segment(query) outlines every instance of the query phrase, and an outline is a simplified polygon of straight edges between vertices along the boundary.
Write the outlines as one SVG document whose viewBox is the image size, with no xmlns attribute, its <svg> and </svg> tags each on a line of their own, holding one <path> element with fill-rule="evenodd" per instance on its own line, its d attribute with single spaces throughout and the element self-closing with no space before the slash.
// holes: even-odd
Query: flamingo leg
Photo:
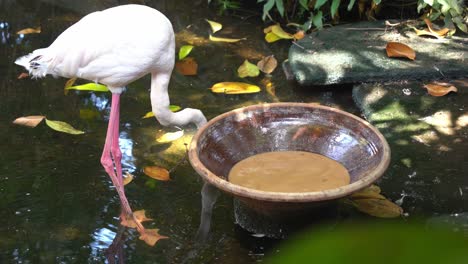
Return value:
<svg viewBox="0 0 468 264">
<path fill-rule="evenodd" d="M 101 158 L 101 163 L 111 179 L 118 193 L 123 211 L 121 215 L 122 221 L 128 217 L 132 217 L 137 226 L 137 230 L 141 233 L 144 233 L 144 228 L 139 221 L 135 218 L 125 195 L 123 182 L 121 161 L 122 155 L 119 145 L 119 122 L 120 116 L 119 112 L 120 106 L 120 93 L 113 93 L 112 96 L 111 109 L 107 132 L 104 148 Z"/>
</svg>

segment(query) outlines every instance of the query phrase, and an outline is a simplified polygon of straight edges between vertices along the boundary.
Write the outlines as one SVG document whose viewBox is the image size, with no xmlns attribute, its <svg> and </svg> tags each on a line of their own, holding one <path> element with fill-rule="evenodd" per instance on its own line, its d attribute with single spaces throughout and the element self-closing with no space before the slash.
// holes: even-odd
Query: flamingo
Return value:
<svg viewBox="0 0 468 264">
<path fill-rule="evenodd" d="M 31 53 L 17 59 L 15 63 L 24 67 L 33 78 L 44 77 L 49 74 L 69 78 L 77 77 L 106 85 L 112 93 L 110 116 L 103 152 L 101 158 L 101 163 L 115 186 L 121 202 L 122 212 L 120 216 L 123 220 L 129 217 L 137 224 L 137 229 L 142 236 L 146 230 L 134 216 L 124 191 L 122 176 L 121 159 L 122 155 L 119 146 L 119 119 L 120 95 L 128 84 L 142 77 L 147 74 L 151 74 L 151 90 L 150 95 L 152 110 L 160 124 L 164 126 L 182 126 L 192 123 L 198 128 L 206 123 L 206 118 L 200 110 L 190 108 L 174 113 L 169 110 L 168 86 L 175 61 L 175 45 L 173 28 L 169 20 L 160 12 L 152 8 L 141 5 L 123 5 L 88 14 L 61 34 L 57 38 L 49 47 L 35 50 Z"/>
</svg>

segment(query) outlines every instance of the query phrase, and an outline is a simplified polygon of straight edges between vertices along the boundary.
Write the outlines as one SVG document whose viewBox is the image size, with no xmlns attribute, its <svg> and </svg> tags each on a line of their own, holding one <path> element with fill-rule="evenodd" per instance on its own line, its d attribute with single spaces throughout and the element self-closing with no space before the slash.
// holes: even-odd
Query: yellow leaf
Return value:
<svg viewBox="0 0 468 264">
<path fill-rule="evenodd" d="M 56 121 L 45 119 L 47 125 L 51 128 L 57 131 L 76 135 L 80 134 L 84 134 L 86 132 L 78 130 L 72 127 L 72 126 L 65 122 L 60 121 Z"/>
<path fill-rule="evenodd" d="M 42 116 L 38 115 L 39 116 L 32 116 L 20 117 L 14 120 L 13 123 L 13 124 L 25 126 L 32 127 L 36 127 L 45 117 L 46 116 Z"/>
<path fill-rule="evenodd" d="M 169 171 L 164 168 L 159 167 L 155 166 L 148 166 L 143 168 L 145 169 L 143 170 L 146 175 L 157 180 L 166 181 L 170 180 Z"/>
<path fill-rule="evenodd" d="M 404 44 L 396 42 L 388 42 L 386 48 L 387 56 L 390 57 L 402 57 L 414 60 L 416 56 L 415 51 L 410 47 Z"/>
<path fill-rule="evenodd" d="M 151 246 L 154 246 L 157 242 L 158 240 L 162 239 L 166 239 L 169 237 L 161 235 L 158 233 L 159 229 L 145 229 L 143 233 L 139 238 L 141 240 L 145 241 L 145 243 Z"/>
<path fill-rule="evenodd" d="M 221 24 L 217 22 L 206 19 L 205 20 L 210 24 L 212 31 L 213 34 L 218 31 L 222 29 L 222 24 Z"/>
<path fill-rule="evenodd" d="M 271 30 L 274 34 L 283 39 L 293 39 L 294 37 L 293 35 L 284 31 L 279 24 L 275 24 L 277 25 L 272 26 Z"/>
<path fill-rule="evenodd" d="M 265 35 L 265 40 L 269 43 L 271 43 L 279 40 L 281 39 L 283 39 L 272 32 L 270 32 Z"/>
<path fill-rule="evenodd" d="M 126 172 L 126 174 L 123 180 L 123 184 L 126 185 L 128 184 L 133 180 L 134 176 L 128 172 Z"/>
<path fill-rule="evenodd" d="M 263 32 L 266 34 L 272 31 L 272 27 L 276 25 L 271 25 L 269 26 L 265 28 L 264 28 Z"/>
<path fill-rule="evenodd" d="M 241 94 L 256 93 L 260 91 L 261 90 L 258 86 L 250 84 L 239 82 L 222 82 L 214 85 L 210 88 L 212 92 L 216 93 L 235 94 Z"/>
<path fill-rule="evenodd" d="M 68 88 L 73 86 L 74 84 L 77 79 L 75 76 L 74 78 L 72 78 L 66 81 L 68 82 L 65 83 L 64 90 L 64 94 L 67 95 L 69 90 Z"/>
<path fill-rule="evenodd" d="M 154 113 L 151 111 L 149 112 L 148 112 L 141 118 L 144 119 L 154 117 Z"/>
<path fill-rule="evenodd" d="M 225 42 L 232 43 L 236 42 L 247 39 L 245 38 L 225 38 L 215 37 L 210 34 L 209 37 L 210 40 L 216 42 Z"/>
<path fill-rule="evenodd" d="M 181 108 L 180 106 L 176 105 L 170 105 L 169 108 L 170 111 L 175 112 L 179 111 Z M 141 118 L 144 119 L 154 117 L 154 113 L 151 111 L 149 112 L 148 112 Z"/>
<path fill-rule="evenodd" d="M 16 33 L 16 34 L 20 35 L 18 34 L 24 34 L 22 35 L 28 34 L 32 34 L 41 33 L 41 27 L 39 26 L 40 27 L 32 28 L 26 28 L 21 30 Z"/>
<path fill-rule="evenodd" d="M 401 216 L 403 212 L 402 208 L 397 205 L 386 199 L 357 199 L 352 201 L 352 204 L 360 211 L 367 214 L 378 217 L 383 218 L 393 218 Z"/>
<path fill-rule="evenodd" d="M 269 74 L 273 72 L 276 69 L 277 65 L 277 61 L 274 57 L 274 55 L 270 55 L 263 58 L 257 63 L 257 67 L 263 72 L 267 74 Z"/>
<path fill-rule="evenodd" d="M 108 92 L 109 90 L 105 85 L 94 83 L 89 83 L 85 84 L 76 86 L 73 86 L 65 88 L 67 90 L 82 90 L 102 92 Z"/>
<path fill-rule="evenodd" d="M 237 73 L 238 71 L 238 76 L 242 78 L 247 77 L 255 77 L 259 75 L 260 73 L 259 68 L 255 65 L 251 63 L 247 60 L 245 60 L 243 64 L 238 68 Z"/>
<path fill-rule="evenodd" d="M 176 140 L 180 138 L 184 135 L 184 131 L 182 130 L 174 132 L 169 132 L 165 133 L 157 138 L 156 141 L 160 143 L 167 143 Z"/>
<path fill-rule="evenodd" d="M 133 216 L 131 215 L 126 216 L 125 218 L 121 220 L 121 225 L 124 226 L 131 228 L 136 228 L 137 226 L 137 224 L 136 225 L 135 220 L 139 222 L 138 223 L 143 223 L 141 222 L 150 221 L 154 219 L 148 218 L 147 218 L 145 214 L 145 210 L 139 210 L 133 212 Z"/>
<path fill-rule="evenodd" d="M 424 85 L 424 88 L 426 88 L 429 94 L 436 97 L 443 96 L 449 93 L 450 92 L 456 92 L 458 91 L 456 87 L 448 83 L 430 83 L 432 84 L 428 84 Z"/>
</svg>

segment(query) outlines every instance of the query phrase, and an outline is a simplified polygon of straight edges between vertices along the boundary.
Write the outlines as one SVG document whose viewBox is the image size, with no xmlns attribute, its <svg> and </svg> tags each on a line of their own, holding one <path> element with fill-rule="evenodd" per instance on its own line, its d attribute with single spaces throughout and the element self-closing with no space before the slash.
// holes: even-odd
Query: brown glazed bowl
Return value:
<svg viewBox="0 0 468 264">
<path fill-rule="evenodd" d="M 189 150 L 189 159 L 192 166 L 204 180 L 240 200 L 245 206 L 260 214 L 270 216 L 291 216 L 291 213 L 298 212 L 351 194 L 370 185 L 382 175 L 388 166 L 390 159 L 390 149 L 385 139 L 379 131 L 367 122 L 349 113 L 333 108 L 314 104 L 298 103 L 270 103 L 250 106 L 233 110 L 215 117 L 199 130 L 193 138 Z M 351 177 L 351 183 L 343 187 L 315 192 L 291 193 L 261 191 L 240 186 L 230 183 L 227 179 L 230 169 L 238 162 L 250 156 L 265 152 L 287 150 L 306 151 L 321 154 L 338 161 L 346 167 Z"/>
</svg>

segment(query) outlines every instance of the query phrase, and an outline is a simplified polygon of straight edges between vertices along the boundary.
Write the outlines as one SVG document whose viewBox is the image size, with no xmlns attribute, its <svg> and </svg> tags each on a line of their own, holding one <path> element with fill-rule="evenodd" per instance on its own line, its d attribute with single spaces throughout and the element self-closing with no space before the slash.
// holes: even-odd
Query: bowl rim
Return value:
<svg viewBox="0 0 468 264">
<path fill-rule="evenodd" d="M 235 196 L 254 199 L 258 200 L 280 202 L 306 202 L 331 200 L 343 197 L 366 187 L 370 185 L 383 175 L 390 162 L 390 148 L 384 136 L 373 126 L 365 120 L 345 111 L 336 108 L 310 103 L 283 102 L 279 103 L 264 103 L 247 106 L 235 109 L 216 116 L 199 129 L 193 137 L 188 151 L 189 161 L 195 170 L 207 183 L 211 184 L 225 192 L 231 193 Z M 340 187 L 321 191 L 309 192 L 274 192 L 262 191 L 233 184 L 210 171 L 200 160 L 197 154 L 197 147 L 200 136 L 213 124 L 225 117 L 250 110 L 263 109 L 273 108 L 271 107 L 299 107 L 324 110 L 338 113 L 354 119 L 363 124 L 374 133 L 376 134 L 383 144 L 383 154 L 382 161 L 377 165 L 376 169 L 366 173 L 362 178 L 350 184 Z"/>
</svg>

